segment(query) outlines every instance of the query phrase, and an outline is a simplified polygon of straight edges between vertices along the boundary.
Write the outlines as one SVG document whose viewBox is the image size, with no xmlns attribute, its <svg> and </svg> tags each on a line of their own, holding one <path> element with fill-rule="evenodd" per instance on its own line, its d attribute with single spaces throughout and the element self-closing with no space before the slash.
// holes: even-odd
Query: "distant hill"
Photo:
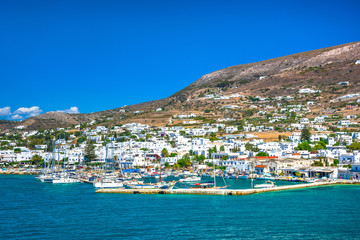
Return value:
<svg viewBox="0 0 360 240">
<path fill-rule="evenodd" d="M 204 100 L 204 96 L 213 93 L 225 95 L 238 94 L 249 96 L 277 97 L 296 94 L 302 88 L 319 89 L 323 94 L 317 99 L 324 104 L 324 108 L 330 105 L 330 100 L 346 94 L 360 92 L 360 64 L 354 64 L 360 57 L 360 42 L 346 44 L 282 57 L 259 62 L 235 66 L 219 70 L 205 75 L 184 89 L 172 95 L 167 98 L 100 112 L 85 114 L 70 114 L 58 112 L 49 112 L 20 122 L 0 122 L 0 129 L 12 128 L 17 125 L 23 125 L 30 129 L 66 127 L 95 120 L 97 124 L 113 125 L 129 122 L 138 122 L 150 125 L 162 125 L 173 123 L 172 118 L 175 114 L 190 112 L 194 112 L 200 115 L 204 113 L 204 109 L 212 109 L 213 117 L 221 117 L 227 113 L 220 111 L 219 102 Z M 350 87 L 339 87 L 338 82 L 349 82 Z M 234 101 L 220 102 L 220 104 L 233 104 Z M 160 107 L 163 111 L 154 111 Z"/>
<path fill-rule="evenodd" d="M 0 121 L 0 131 L 6 129 L 12 128 L 16 126 L 19 123 L 15 121 L 1 120 Z"/>
</svg>

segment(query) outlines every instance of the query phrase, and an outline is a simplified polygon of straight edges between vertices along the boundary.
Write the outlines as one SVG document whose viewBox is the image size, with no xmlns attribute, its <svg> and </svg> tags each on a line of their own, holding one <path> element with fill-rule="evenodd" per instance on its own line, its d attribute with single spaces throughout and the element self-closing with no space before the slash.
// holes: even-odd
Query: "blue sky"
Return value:
<svg viewBox="0 0 360 240">
<path fill-rule="evenodd" d="M 1 82 L 0 107 L 0 119 L 23 119 L 50 111 L 80 112 L 85 113 L 110 109 L 137 103 L 164 98 L 187 86 L 205 74 L 230 66 L 248 63 L 360 40 L 359 21 L 360 1 L 203 1 L 146 1 L 89 1 L 39 1 L 1 0 L 0 5 L 0 78 Z"/>
</svg>

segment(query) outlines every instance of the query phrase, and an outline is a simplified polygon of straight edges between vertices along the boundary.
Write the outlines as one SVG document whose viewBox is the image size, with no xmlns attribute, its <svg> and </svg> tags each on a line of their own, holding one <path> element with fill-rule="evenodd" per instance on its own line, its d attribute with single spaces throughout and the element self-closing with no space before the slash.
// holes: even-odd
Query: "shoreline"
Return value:
<svg viewBox="0 0 360 240">
<path fill-rule="evenodd" d="M 0 175 L 39 175 L 39 172 L 37 171 L 0 171 Z"/>
</svg>

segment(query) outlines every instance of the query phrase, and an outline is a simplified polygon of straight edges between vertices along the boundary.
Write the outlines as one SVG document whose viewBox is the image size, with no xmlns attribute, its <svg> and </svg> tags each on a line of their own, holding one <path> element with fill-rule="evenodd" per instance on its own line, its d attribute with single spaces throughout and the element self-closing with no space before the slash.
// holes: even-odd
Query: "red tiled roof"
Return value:
<svg viewBox="0 0 360 240">
<path fill-rule="evenodd" d="M 263 168 L 267 167 L 267 165 L 256 165 L 255 168 Z"/>
</svg>

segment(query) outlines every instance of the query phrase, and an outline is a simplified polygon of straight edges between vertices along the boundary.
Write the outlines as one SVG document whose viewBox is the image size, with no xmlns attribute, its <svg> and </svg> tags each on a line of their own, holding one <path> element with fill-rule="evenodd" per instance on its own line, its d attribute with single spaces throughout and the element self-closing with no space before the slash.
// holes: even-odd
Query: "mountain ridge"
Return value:
<svg viewBox="0 0 360 240">
<path fill-rule="evenodd" d="M 360 91 L 360 65 L 353 64 L 360 58 L 360 42 L 354 42 L 280 57 L 257 62 L 233 66 L 206 74 L 185 88 L 173 94 L 166 98 L 98 112 L 79 114 L 71 114 L 59 112 L 49 112 L 27 119 L 15 125 L 22 125 L 29 129 L 37 129 L 67 127 L 95 120 L 100 124 L 105 122 L 111 125 L 129 122 L 138 122 L 157 125 L 163 125 L 171 123 L 171 119 L 174 115 L 188 111 L 197 111 L 208 104 L 214 107 L 217 103 L 209 103 L 199 97 L 212 92 L 219 92 L 224 95 L 238 93 L 247 96 L 257 95 L 274 97 L 289 94 L 296 94 L 300 87 L 305 87 L 322 89 L 327 95 L 323 99 L 329 99 L 338 95 L 356 91 Z M 330 93 L 338 81 L 348 81 L 352 84 L 352 88 Z M 14 124 L 0 123 L 0 128 L 7 129 L 12 128 Z M 163 109 L 159 112 L 155 111 L 158 107 Z"/>
</svg>

